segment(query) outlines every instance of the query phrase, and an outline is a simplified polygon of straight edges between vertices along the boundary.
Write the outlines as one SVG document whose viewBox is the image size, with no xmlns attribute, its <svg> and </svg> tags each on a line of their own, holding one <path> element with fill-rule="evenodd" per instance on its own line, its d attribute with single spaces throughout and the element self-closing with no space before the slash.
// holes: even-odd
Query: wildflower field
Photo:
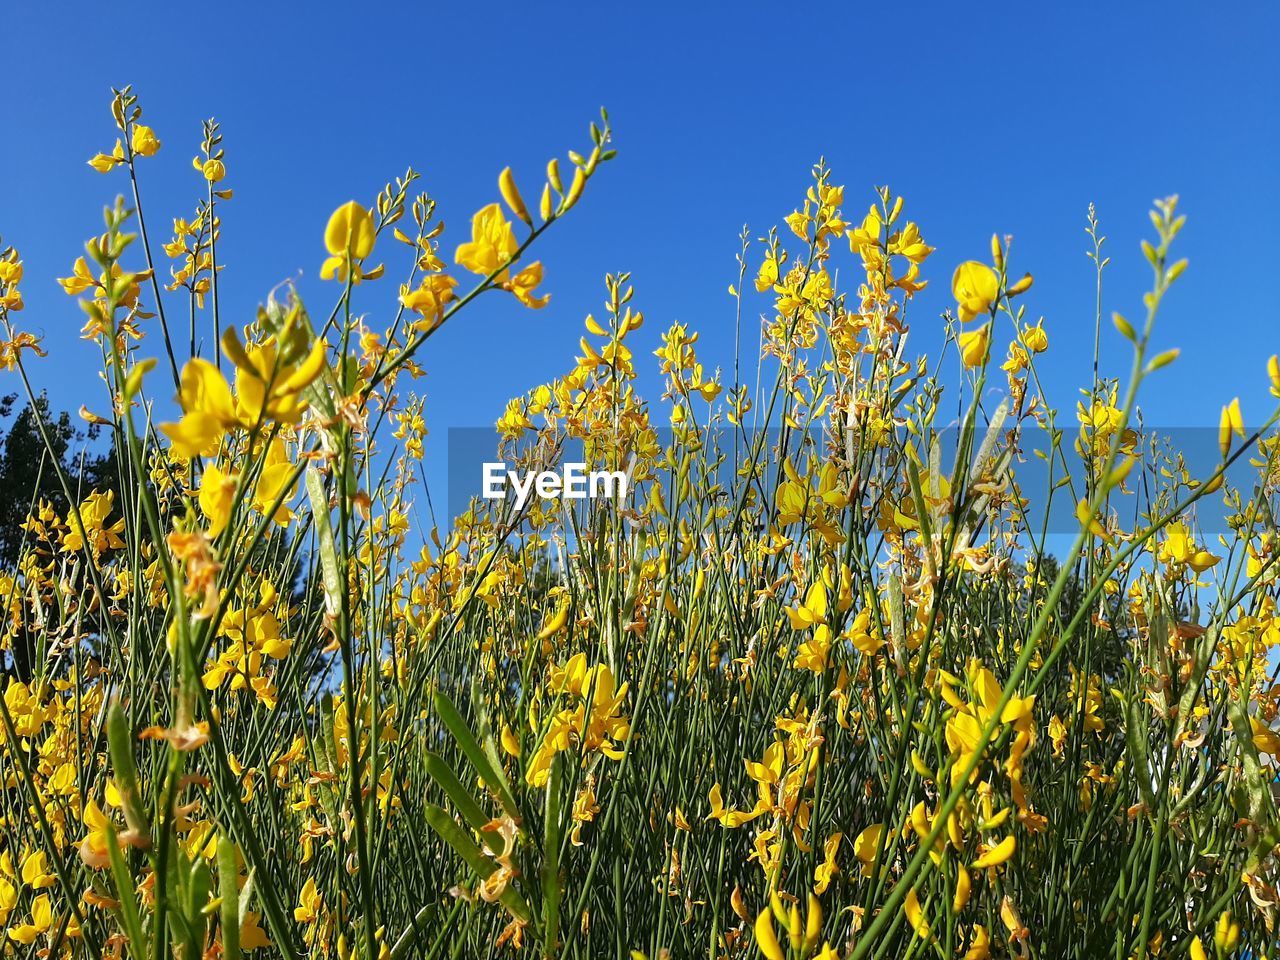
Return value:
<svg viewBox="0 0 1280 960">
<path fill-rule="evenodd" d="M 635 350 L 645 293 L 615 273 L 559 377 L 511 400 L 494 431 L 494 458 L 551 470 L 575 449 L 589 466 L 629 477 L 623 499 L 479 499 L 435 528 L 422 524 L 424 438 L 432 412 L 414 388 L 425 367 L 459 361 L 423 346 L 444 323 L 465 325 L 494 297 L 541 309 L 563 264 L 536 259 L 544 230 L 569 231 L 615 153 L 607 114 L 546 173 L 502 171 L 489 204 L 449 231 L 414 170 L 333 211 L 313 264 L 330 296 L 305 305 L 291 285 L 264 292 L 256 317 L 220 313 L 222 218 L 233 217 L 235 172 L 216 122 L 205 123 L 186 212 L 143 209 L 149 172 L 187 161 L 127 88 L 113 93 L 111 139 L 89 163 L 118 198 L 59 283 L 84 311 L 83 337 L 100 347 L 105 388 L 85 389 L 83 413 L 110 449 L 116 480 L 92 490 L 47 455 L 62 507 L 33 491 L 4 490 L 30 506 L 16 562 L 0 575 L 0 923 L 1 957 L 629 958 L 1078 959 L 1274 957 L 1278 870 L 1276 596 L 1277 411 L 1248 411 L 1224 395 L 1214 463 L 1201 470 L 1140 423 L 1141 387 L 1178 360 L 1152 346 L 1161 306 L 1182 277 L 1177 198 L 1156 202 L 1142 250 L 1110 250 L 1093 214 L 1085 225 L 1099 292 L 1112 255 L 1150 263 L 1150 292 L 1112 316 L 1099 295 L 1096 325 L 1115 324 L 1133 352 L 1127 377 L 1085 381 L 1075 410 L 1049 404 L 1036 374 L 1058 332 L 1030 319 L 1037 288 L 1008 237 L 976 250 L 933 249 L 927 219 L 888 188 L 847 187 L 822 163 L 785 223 L 744 234 L 729 305 L 741 344 L 738 358 L 701 356 L 696 330 L 672 324 L 654 352 Z M 22 237 L 0 222 L 0 355 L 6 386 L 36 400 L 31 371 L 58 358 L 24 311 Z M 908 340 L 911 323 L 947 330 L 941 354 L 919 355 Z M 910 311 L 925 283 L 951 287 L 945 316 Z M 1280 360 L 1240 365 L 1280 398 Z M 664 378 L 661 395 L 640 396 L 644 370 Z"/>
</svg>

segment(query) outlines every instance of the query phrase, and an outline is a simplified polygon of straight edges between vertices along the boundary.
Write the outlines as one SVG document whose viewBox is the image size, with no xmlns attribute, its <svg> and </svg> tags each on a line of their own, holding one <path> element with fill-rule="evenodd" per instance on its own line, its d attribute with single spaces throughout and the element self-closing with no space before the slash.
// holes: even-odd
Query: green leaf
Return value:
<svg viewBox="0 0 1280 960">
<path fill-rule="evenodd" d="M 467 823 L 475 830 L 480 831 L 490 819 L 484 813 L 479 803 L 467 790 L 448 763 L 434 753 L 427 751 L 425 755 L 424 765 L 428 773 L 449 798 Z"/>
<path fill-rule="evenodd" d="M 451 700 L 438 690 L 433 693 L 433 701 L 438 714 L 480 777 L 497 797 L 507 815 L 519 822 L 520 818 L 514 797 L 504 774 L 492 763 Z"/>
<path fill-rule="evenodd" d="M 218 842 L 217 851 L 220 897 L 220 915 L 222 950 L 222 960 L 239 960 L 240 952 L 239 934 L 241 921 L 241 916 L 237 886 L 238 869 L 236 845 L 227 837 L 221 837 Z"/>
<path fill-rule="evenodd" d="M 1154 815 L 1156 802 L 1153 789 L 1149 752 L 1149 740 L 1137 706 L 1137 696 L 1132 696 L 1125 702 L 1126 734 L 1129 751 L 1129 760 L 1141 795 L 1150 815 Z"/>
<path fill-rule="evenodd" d="M 120 904 L 119 915 L 129 942 L 131 956 L 136 960 L 147 960 L 148 956 L 147 944 L 143 934 L 141 922 L 135 897 L 134 881 L 117 842 L 114 827 L 108 822 L 106 829 L 111 870 L 116 892 L 116 898 Z"/>
<path fill-rule="evenodd" d="M 321 474 L 315 467 L 309 466 L 306 471 L 306 486 L 312 509 L 313 519 L 319 545 L 326 612 L 331 616 L 336 616 L 341 606 L 340 598 L 342 587 L 333 532 L 329 520 L 329 501 Z"/>
<path fill-rule="evenodd" d="M 108 747 L 116 786 L 120 794 L 125 818 L 130 830 L 144 837 L 149 837 L 150 826 L 142 804 L 138 775 L 134 759 L 132 733 L 118 700 L 113 700 L 107 712 L 107 731 Z"/>
<path fill-rule="evenodd" d="M 562 754 L 556 754 L 551 762 L 546 789 L 546 799 L 544 816 L 543 863 L 541 870 L 541 882 L 543 897 L 543 932 L 547 950 L 553 953 L 557 947 L 561 893 L 559 857 L 563 827 L 561 823 L 563 812 L 561 801 L 562 775 Z"/>
<path fill-rule="evenodd" d="M 431 828 L 456 851 L 481 881 L 489 878 L 497 868 L 495 864 L 445 810 L 435 805 L 427 804 L 425 810 L 426 819 Z M 508 885 L 498 899 L 516 918 L 528 923 L 532 916 L 530 909 L 515 888 Z"/>
</svg>

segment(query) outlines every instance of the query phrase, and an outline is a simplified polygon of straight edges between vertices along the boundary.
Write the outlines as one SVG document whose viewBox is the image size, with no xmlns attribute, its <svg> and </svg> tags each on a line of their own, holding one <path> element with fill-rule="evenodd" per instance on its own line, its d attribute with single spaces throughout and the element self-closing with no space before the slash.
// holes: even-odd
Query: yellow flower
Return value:
<svg viewBox="0 0 1280 960">
<path fill-rule="evenodd" d="M 515 183 L 510 167 L 506 167 L 499 176 L 499 189 L 508 206 L 517 217 L 527 224 L 532 225 L 531 217 Z"/>
<path fill-rule="evenodd" d="M 93 799 L 90 798 L 81 816 L 82 821 L 89 831 L 81 841 L 78 849 L 82 861 L 88 866 L 94 869 L 104 869 L 110 865 L 110 821 Z"/>
<path fill-rule="evenodd" d="M 51 887 L 56 883 L 55 877 L 49 873 L 46 856 L 43 851 L 37 851 L 27 856 L 23 861 L 21 869 L 21 878 L 26 885 L 36 889 Z"/>
<path fill-rule="evenodd" d="M 172 441 L 174 452 L 181 457 L 188 458 L 215 453 L 226 431 L 239 425 L 230 388 L 222 375 L 213 364 L 199 358 L 194 358 L 185 363 L 181 376 L 178 400 L 185 413 L 178 423 L 163 423 L 160 428 Z"/>
<path fill-rule="evenodd" d="M 93 553 L 98 554 L 104 551 L 122 549 L 125 545 L 120 535 L 125 531 L 123 517 L 108 525 L 107 520 L 114 506 L 114 491 L 92 492 L 80 506 L 77 511 L 69 510 L 66 519 L 67 530 L 62 539 L 62 549 L 69 553 L 82 550 L 87 543 Z"/>
<path fill-rule="evenodd" d="M 877 823 L 863 829 L 854 840 L 854 853 L 862 865 L 862 874 L 867 877 L 871 876 L 884 825 Z"/>
<path fill-rule="evenodd" d="M 239 478 L 238 473 L 222 471 L 217 465 L 211 464 L 206 467 L 202 477 L 198 499 L 201 510 L 209 521 L 208 536 L 212 539 L 217 537 L 225 528 L 229 520 Z"/>
<path fill-rule="evenodd" d="M 906 895 L 903 902 L 903 911 L 911 927 L 920 938 L 927 940 L 932 940 L 931 926 L 922 909 L 916 892 L 913 887 Z"/>
<path fill-rule="evenodd" d="M 714 819 L 727 829 L 735 829 L 746 823 L 755 819 L 770 809 L 770 803 L 762 802 L 750 811 L 739 811 L 726 808 L 723 802 L 722 789 L 719 783 L 714 783 L 708 794 L 708 799 L 711 806 L 711 810 L 706 819 L 710 820 Z"/>
<path fill-rule="evenodd" d="M 1048 339 L 1043 327 L 1043 320 L 1034 327 L 1029 325 L 1025 326 L 1021 335 L 1022 344 L 1030 351 L 1037 354 L 1044 352 L 1048 346 Z"/>
<path fill-rule="evenodd" d="M 29 946 L 35 941 L 37 937 L 49 930 L 54 924 L 54 914 L 51 901 L 48 895 L 42 894 L 33 901 L 31 909 L 31 918 L 29 923 L 12 925 L 8 931 L 9 936 L 13 941 Z"/>
<path fill-rule="evenodd" d="M 100 173 L 107 173 L 117 165 L 124 162 L 124 154 L 122 142 L 117 138 L 116 144 L 111 154 L 97 154 L 87 162 L 94 169 Z"/>
<path fill-rule="evenodd" d="M 964 366 L 970 368 L 979 367 L 985 363 L 989 352 L 990 342 L 991 324 L 987 323 L 975 330 L 959 333 L 958 344 Z"/>
<path fill-rule="evenodd" d="M 980 924 L 975 924 L 973 935 L 970 945 L 964 956 L 963 960 L 987 960 L 990 956 L 990 945 L 989 936 L 985 927 Z"/>
<path fill-rule="evenodd" d="M 314 877 L 309 876 L 299 895 L 299 906 L 294 909 L 294 915 L 295 921 L 301 924 L 308 924 L 316 921 L 320 916 L 323 909 L 323 900 L 318 892 Z"/>
<path fill-rule="evenodd" d="M 757 291 L 762 293 L 771 289 L 777 284 L 779 276 L 779 261 L 769 254 L 762 263 L 755 281 L 755 287 Z"/>
<path fill-rule="evenodd" d="M 968 871 L 962 865 L 958 866 L 956 884 L 952 905 L 952 912 L 956 914 L 960 913 L 968 903 L 971 893 L 971 879 Z"/>
<path fill-rule="evenodd" d="M 17 903 L 17 888 L 0 874 L 0 927 L 5 925 L 9 916 Z"/>
<path fill-rule="evenodd" d="M 1016 839 L 1013 835 L 1009 835 L 996 845 L 988 850 L 971 865 L 975 869 L 981 869 L 998 866 L 1008 861 L 1016 851 Z"/>
<path fill-rule="evenodd" d="M 1255 749 L 1262 753 L 1267 753 L 1280 760 L 1280 734 L 1251 715 L 1249 719 L 1252 732 L 1252 739 Z"/>
<path fill-rule="evenodd" d="M 246 911 L 241 923 L 240 936 L 240 945 L 243 950 L 251 950 L 270 947 L 271 942 L 260 924 L 258 912 Z"/>
<path fill-rule="evenodd" d="M 1239 398 L 1234 398 L 1229 405 L 1223 407 L 1220 419 L 1219 434 L 1219 443 L 1221 455 L 1225 458 L 1230 450 L 1231 437 L 1233 433 L 1243 440 L 1245 434 Z"/>
<path fill-rule="evenodd" d="M 338 208 L 331 216 L 326 227 L 324 240 L 329 256 L 321 267 L 321 279 L 329 279 L 336 275 L 345 282 L 349 270 L 358 262 L 362 261 L 371 254 L 376 237 L 375 225 L 371 214 L 356 201 L 352 200 Z M 354 281 L 371 276 L 356 269 L 352 274 Z"/>
<path fill-rule="evenodd" d="M 236 367 L 236 399 L 239 418 L 247 426 L 258 424 L 265 417 L 281 423 L 296 424 L 308 404 L 301 394 L 321 373 L 325 367 L 326 343 L 323 338 L 315 338 L 308 352 L 293 351 L 291 359 L 285 359 L 274 337 L 259 345 L 243 346 L 234 328 L 229 328 L 223 334 L 222 343 L 224 352 Z"/>
<path fill-rule="evenodd" d="M 1176 522 L 1169 525 L 1166 530 L 1167 537 L 1159 549 L 1158 558 L 1168 564 L 1183 564 L 1200 574 L 1217 564 L 1221 558 L 1196 545 L 1184 523 Z"/>
<path fill-rule="evenodd" d="M 207 160 L 202 163 L 197 158 L 193 163 L 201 173 L 205 180 L 211 183 L 216 183 L 222 180 L 225 176 L 225 164 L 219 159 L 211 159 Z"/>
<path fill-rule="evenodd" d="M 509 725 L 504 724 L 501 730 L 500 737 L 500 742 L 503 749 L 506 754 L 517 759 L 520 755 L 520 740 Z"/>
<path fill-rule="evenodd" d="M 630 722 L 620 712 L 629 688 L 627 682 L 615 689 L 615 677 L 606 663 L 587 667 L 585 654 L 578 653 L 562 667 L 552 667 L 548 685 L 556 694 L 568 696 L 573 705 L 554 714 L 542 734 L 541 740 L 526 769 L 526 780 L 533 788 L 546 785 L 554 756 L 576 744 L 587 750 L 595 750 L 614 760 L 621 760 L 624 755 L 622 744 L 630 737 Z"/>
<path fill-rule="evenodd" d="M 828 597 L 825 585 L 820 580 L 814 582 L 809 588 L 802 603 L 793 608 L 784 608 L 793 630 L 801 630 L 825 622 L 828 610 Z"/>
<path fill-rule="evenodd" d="M 134 153 L 142 156 L 149 157 L 157 153 L 161 146 L 161 141 L 156 137 L 152 128 L 142 124 L 135 124 L 132 131 L 131 144 Z"/>
<path fill-rule="evenodd" d="M 413 325 L 415 330 L 422 332 L 432 329 L 440 322 L 448 304 L 456 299 L 454 291 L 457 285 L 457 280 L 445 274 L 437 273 L 425 276 L 418 288 L 410 290 L 407 285 L 401 288 L 400 301 L 404 307 L 418 314 L 421 319 Z"/>
<path fill-rule="evenodd" d="M 498 283 L 507 280 L 507 266 L 518 248 L 511 224 L 504 218 L 499 204 L 493 203 L 475 213 L 472 223 L 472 240 L 459 246 L 456 252 L 456 262 L 471 272 L 484 276 L 494 275 Z"/>
<path fill-rule="evenodd" d="M 821 674 L 826 670 L 830 651 L 832 644 L 832 635 L 829 627 L 824 623 L 818 625 L 811 638 L 800 645 L 793 665 L 797 669 L 807 669 L 817 674 Z"/>
<path fill-rule="evenodd" d="M 520 302 L 531 309 L 539 309 L 546 306 L 550 299 L 550 294 L 539 297 L 533 296 L 533 290 L 543 281 L 543 268 L 541 262 L 534 262 L 520 271 L 508 281 L 502 284 L 503 287 L 513 293 Z"/>
<path fill-rule="evenodd" d="M 945 726 L 945 739 L 955 758 L 951 770 L 953 785 L 963 776 L 964 770 L 978 750 L 984 728 L 994 715 L 1004 693 L 994 675 L 977 661 L 972 661 L 969 670 L 971 684 L 975 692 L 974 700 L 967 703 L 961 699 L 950 680 L 944 677 L 940 689 L 943 699 L 955 710 Z M 1033 712 L 1035 696 L 1022 698 L 1013 696 L 997 719 L 1000 724 L 1012 724 L 1016 733 L 1011 749 L 1012 756 L 1007 767 L 1012 778 L 1016 772 L 1020 777 L 1020 756 L 1028 749 L 1034 734 Z M 993 739 L 999 731 L 998 726 L 993 733 Z"/>
<path fill-rule="evenodd" d="M 73 276 L 65 278 L 59 278 L 58 282 L 69 296 L 74 296 L 96 286 L 97 282 L 90 273 L 85 257 L 78 257 L 73 266 Z"/>
<path fill-rule="evenodd" d="M 1232 921 L 1230 910 L 1224 910 L 1219 917 L 1215 927 L 1214 941 L 1215 945 L 1222 954 L 1228 954 L 1232 952 L 1238 943 L 1240 930 L 1239 925 Z"/>
<path fill-rule="evenodd" d="M 755 922 L 754 931 L 757 946 L 763 956 L 769 960 L 784 960 L 785 956 L 774 930 L 772 912 L 767 906 L 758 916 Z"/>
<path fill-rule="evenodd" d="M 294 472 L 294 464 L 289 458 L 283 441 L 277 436 L 271 442 L 267 449 L 253 496 L 253 508 L 265 516 L 270 512 L 276 501 L 280 499 L 280 505 L 271 515 L 274 522 L 281 526 L 286 526 L 294 516 L 288 505 L 292 490 L 286 487 Z"/>
<path fill-rule="evenodd" d="M 293 348 L 287 360 L 274 337 L 259 345 L 244 346 L 233 328 L 227 328 L 222 337 L 223 351 L 236 367 L 236 393 L 233 399 L 230 387 L 216 367 L 199 357 L 188 361 L 182 372 L 178 399 L 184 412 L 180 422 L 161 424 L 161 430 L 172 440 L 174 453 L 183 458 L 214 454 L 228 430 L 255 427 L 268 418 L 280 423 L 297 424 L 308 404 L 301 394 L 324 370 L 326 342 L 317 337 L 306 352 Z M 280 337 L 286 343 L 293 341 L 290 327 Z"/>
<path fill-rule="evenodd" d="M 982 314 L 989 312 L 999 295 L 999 283 L 997 275 L 991 268 L 977 261 L 968 261 L 958 266 L 953 276 L 952 287 L 953 294 L 958 303 L 961 322 L 967 322 Z"/>
<path fill-rule="evenodd" d="M 823 851 L 824 855 L 823 860 L 815 869 L 814 876 L 814 893 L 821 894 L 825 892 L 833 878 L 840 873 L 836 863 L 836 855 L 843 836 L 841 832 L 837 831 L 830 835 L 825 842 Z"/>
<path fill-rule="evenodd" d="M 884 638 L 875 631 L 871 621 L 871 611 L 867 608 L 862 608 L 856 616 L 847 633 L 855 648 L 868 656 L 873 656 L 884 646 Z"/>
</svg>

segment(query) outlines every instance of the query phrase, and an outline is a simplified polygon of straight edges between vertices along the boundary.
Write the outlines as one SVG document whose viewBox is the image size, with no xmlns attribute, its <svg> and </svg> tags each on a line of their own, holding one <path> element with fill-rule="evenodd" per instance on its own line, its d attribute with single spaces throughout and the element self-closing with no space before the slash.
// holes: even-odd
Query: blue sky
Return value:
<svg viewBox="0 0 1280 960">
<path fill-rule="evenodd" d="M 1148 423 L 1214 424 L 1220 404 L 1240 394 L 1248 418 L 1268 406 L 1264 362 L 1280 346 L 1272 274 L 1280 253 L 1277 175 L 1280 11 L 1266 4 L 862 5 L 809 6 L 661 4 L 273 5 L 230 1 L 215 5 L 87 6 L 23 3 L 6 11 L 4 141 L 0 156 L 0 236 L 19 247 L 26 264 L 27 328 L 43 334 L 51 355 L 33 374 L 60 407 L 102 406 L 95 348 L 76 339 L 83 316 L 57 286 L 125 179 L 91 172 L 84 160 L 114 143 L 108 87 L 132 82 L 164 148 L 143 166 L 145 212 L 157 233 L 192 210 L 201 184 L 190 166 L 205 116 L 222 121 L 233 200 L 224 207 L 223 320 L 243 323 L 276 282 L 296 277 L 314 313 L 326 313 L 336 289 L 318 282 L 326 217 L 347 198 L 368 202 L 386 180 L 414 164 L 448 224 L 448 252 L 465 237 L 471 212 L 496 198 L 496 174 L 509 163 L 534 197 L 547 158 L 584 145 L 586 124 L 608 106 L 619 152 L 576 211 L 540 243 L 552 305 L 535 314 L 496 296 L 481 301 L 432 341 L 424 357 L 432 458 L 442 456 L 448 427 L 491 425 L 508 398 L 568 368 L 587 312 L 600 309 L 605 271 L 631 270 L 647 323 L 634 346 L 644 354 L 673 319 L 700 329 L 704 362 L 732 365 L 734 257 L 744 222 L 759 236 L 801 202 L 813 161 L 825 155 L 853 213 L 865 209 L 875 184 L 889 183 L 937 250 L 926 269 L 934 284 L 913 311 L 916 344 L 933 346 L 956 262 L 986 255 L 993 231 L 1015 235 L 1015 268 L 1035 273 L 1029 316 L 1043 316 L 1051 341 L 1049 389 L 1065 405 L 1087 379 L 1092 350 L 1093 282 L 1083 227 L 1087 203 L 1096 201 L 1111 255 L 1105 307 L 1138 316 L 1148 274 L 1137 248 L 1152 198 L 1178 191 L 1189 222 L 1178 247 L 1192 262 L 1160 321 L 1157 344 L 1183 347 L 1182 360 L 1153 380 L 1144 398 Z M 361 292 L 375 328 L 384 325 L 394 305 L 395 282 L 383 281 Z M 1104 333 L 1104 367 L 1127 370 L 1127 347 L 1109 327 Z M 403 255 L 388 242 L 393 277 Z"/>
</svg>

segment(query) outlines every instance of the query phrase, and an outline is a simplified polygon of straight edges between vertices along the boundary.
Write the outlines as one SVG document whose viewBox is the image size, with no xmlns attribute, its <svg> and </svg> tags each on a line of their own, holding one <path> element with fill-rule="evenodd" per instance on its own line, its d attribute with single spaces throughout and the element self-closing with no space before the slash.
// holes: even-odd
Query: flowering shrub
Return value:
<svg viewBox="0 0 1280 960">
<path fill-rule="evenodd" d="M 219 314 L 219 230 L 236 172 L 211 121 L 193 163 L 202 195 L 168 240 L 148 235 L 139 216 L 142 180 L 170 151 L 127 88 L 114 94 L 115 146 L 89 165 L 129 184 L 61 283 L 87 315 L 83 335 L 101 347 L 111 406 L 92 417 L 109 427 L 121 475 L 118 489 L 78 491 L 59 473 L 69 509 L 34 503 L 18 564 L 3 574 L 0 825 L 0 921 L 4 956 L 472 958 L 522 950 L 546 957 L 1057 958 L 1271 956 L 1276 906 L 1276 674 L 1275 412 L 1249 432 L 1237 401 L 1223 408 L 1219 463 L 1203 477 L 1136 427 L 1139 386 L 1177 356 L 1151 353 L 1156 314 L 1186 266 L 1170 252 L 1183 223 L 1173 199 L 1156 204 L 1143 322 L 1114 321 L 1133 346 L 1130 377 L 1089 383 L 1072 425 L 1043 398 L 1036 371 L 1052 334 L 1026 315 L 1033 279 L 1012 269 L 1008 239 L 942 261 L 887 187 L 873 192 L 866 216 L 846 219 L 844 189 L 819 165 L 801 208 L 741 255 L 736 310 L 762 312 L 758 384 L 710 370 L 692 330 L 673 324 L 655 352 L 667 390 L 652 403 L 636 391 L 641 312 L 626 274 L 606 278 L 606 313 L 591 318 L 567 373 L 511 401 L 497 426 L 504 454 L 547 465 L 577 442 L 591 465 L 631 475 L 626 502 L 476 501 L 446 529 L 419 536 L 411 519 L 429 409 L 412 391 L 421 345 L 480 297 L 512 296 L 532 310 L 548 303 L 531 245 L 575 206 L 613 152 L 605 116 L 585 152 L 549 164 L 535 215 L 508 169 L 461 243 L 450 242 L 414 171 L 332 214 L 317 267 L 337 300 L 319 320 L 290 289 L 242 326 Z M 22 384 L 47 347 L 22 328 L 22 258 L 13 246 L 0 252 L 0 361 Z M 933 361 L 907 353 L 908 306 L 937 268 L 952 284 L 945 353 Z M 1066 499 L 1074 540 L 1054 557 L 1039 513 Z M 1016 468 L 1039 437 L 1049 476 L 1044 491 L 1024 491 Z M 1197 518 L 1208 497 L 1226 503 L 1228 534 L 1212 539 Z M 1253 462 L 1251 486 L 1227 481 L 1227 468 Z M 1098 283 L 1107 262 L 1091 215 Z M 1262 375 L 1280 397 L 1280 361 Z M 944 393 L 942 366 L 960 371 Z"/>
</svg>

